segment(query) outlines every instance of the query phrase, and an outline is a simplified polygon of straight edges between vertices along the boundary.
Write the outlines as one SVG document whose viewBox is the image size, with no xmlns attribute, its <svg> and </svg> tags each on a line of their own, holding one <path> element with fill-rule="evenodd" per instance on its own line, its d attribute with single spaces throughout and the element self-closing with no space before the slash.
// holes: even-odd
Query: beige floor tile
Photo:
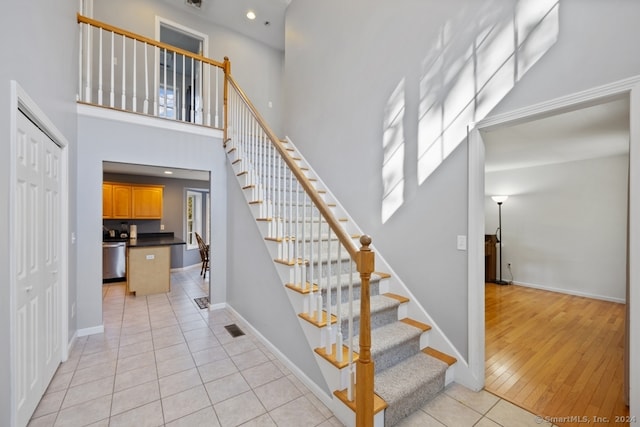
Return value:
<svg viewBox="0 0 640 427">
<path fill-rule="evenodd" d="M 545 426 L 550 427 L 552 423 L 546 422 L 525 410 L 515 405 L 501 399 L 485 416 L 503 426 L 516 427 L 530 427 Z"/>
<path fill-rule="evenodd" d="M 128 345 L 124 346 L 120 346 L 118 353 L 118 358 L 126 358 L 132 356 L 154 350 L 152 340 L 144 340 L 146 341 L 141 341 Z"/>
<path fill-rule="evenodd" d="M 420 410 L 410 415 L 399 422 L 396 426 L 399 427 L 448 427 L 438 421 L 430 415 Z"/>
<path fill-rule="evenodd" d="M 36 418 L 32 418 L 26 427 L 53 427 L 57 416 L 57 412 L 48 415 Z"/>
<path fill-rule="evenodd" d="M 252 390 L 239 372 L 224 377 L 214 381 L 208 382 L 204 385 L 207 391 L 210 399 L 213 404 L 223 401 L 231 397 L 233 397 L 250 390 Z"/>
<path fill-rule="evenodd" d="M 186 332 L 199 329 L 207 329 L 208 331 L 208 326 L 206 322 L 199 316 L 198 315 L 198 319 L 186 322 L 184 322 L 180 323 L 180 326 L 183 332 Z"/>
<path fill-rule="evenodd" d="M 66 408 L 107 395 L 111 395 L 113 391 L 114 375 L 106 378 L 69 388 L 67 391 L 61 407 Z"/>
<path fill-rule="evenodd" d="M 277 426 L 269 414 L 267 413 L 252 419 L 241 425 L 241 427 L 277 427 Z"/>
<path fill-rule="evenodd" d="M 139 368 L 151 365 L 155 365 L 156 361 L 154 351 L 143 353 L 131 357 L 123 358 L 118 360 L 117 365 L 116 372 L 120 373 Z"/>
<path fill-rule="evenodd" d="M 153 338 L 153 343 L 156 350 L 180 344 L 185 344 L 185 340 L 182 334 L 174 333 L 176 334 L 169 334 L 156 337 Z"/>
<path fill-rule="evenodd" d="M 117 350 L 111 350 L 103 352 L 89 354 L 87 355 L 82 355 L 76 369 L 82 369 L 99 365 L 113 361 L 117 359 Z"/>
<path fill-rule="evenodd" d="M 495 422 L 488 418 L 484 417 L 473 427 L 502 427 L 501 425 Z"/>
<path fill-rule="evenodd" d="M 230 356 L 234 356 L 257 348 L 255 344 L 245 335 L 240 337 L 234 338 L 233 341 L 223 344 L 223 346 L 227 352 Z M 228 333 L 225 329 L 225 333 L 229 334 Z"/>
<path fill-rule="evenodd" d="M 34 418 L 42 417 L 49 414 L 53 413 L 57 413 L 60 409 L 66 393 L 65 389 L 57 392 L 47 393 L 45 394 L 40 401 L 33 415 Z"/>
<path fill-rule="evenodd" d="M 234 362 L 238 367 L 238 369 L 242 370 L 256 366 L 265 362 L 269 361 L 269 359 L 262 350 L 256 348 L 256 349 L 245 352 L 231 357 Z"/>
<path fill-rule="evenodd" d="M 236 426 L 241 424 L 266 413 L 266 410 L 252 391 L 246 392 L 218 403 L 214 405 L 214 409 L 220 421 L 221 427 Z"/>
<path fill-rule="evenodd" d="M 344 427 L 344 423 L 343 425 L 336 417 L 331 417 L 324 422 L 318 425 L 318 427 Z"/>
<path fill-rule="evenodd" d="M 282 377 L 284 375 L 276 365 L 269 361 L 259 365 L 243 370 L 242 373 L 246 380 L 252 388 L 254 388 Z"/>
<path fill-rule="evenodd" d="M 193 359 L 191 355 L 187 355 L 157 363 L 156 365 L 159 379 L 160 378 L 196 367 L 195 366 Z"/>
<path fill-rule="evenodd" d="M 203 409 L 181 418 L 166 424 L 166 427 L 219 427 L 220 425 L 216 415 L 212 407 L 210 406 Z"/>
<path fill-rule="evenodd" d="M 54 425 L 57 427 L 75 427 L 84 426 L 108 418 L 110 409 L 112 395 L 108 395 L 92 400 L 61 410 L 58 414 L 58 416 Z"/>
<path fill-rule="evenodd" d="M 430 415 L 437 420 L 446 425 L 459 427 L 472 426 L 483 416 L 480 413 L 476 412 L 442 392 L 422 407 L 422 410 Z"/>
<path fill-rule="evenodd" d="M 157 370 L 155 364 L 150 364 L 152 365 L 145 366 L 116 374 L 114 387 L 114 391 L 116 392 L 148 382 L 157 380 Z"/>
<path fill-rule="evenodd" d="M 156 381 L 151 381 L 113 394 L 111 413 L 112 416 L 147 404 L 160 399 L 160 394 L 158 384 Z"/>
<path fill-rule="evenodd" d="M 52 379 L 46 391 L 48 393 L 56 391 L 65 390 L 69 387 L 71 381 L 74 373 L 73 371 L 69 372 L 61 372 L 58 370 Z"/>
<path fill-rule="evenodd" d="M 226 351 L 221 346 L 217 346 L 199 351 L 192 354 L 192 355 L 197 366 L 199 366 L 228 358 Z"/>
<path fill-rule="evenodd" d="M 296 427 L 315 426 L 323 422 L 327 419 L 303 396 L 271 411 L 270 415 L 275 422 L 280 427 Z"/>
<path fill-rule="evenodd" d="M 278 379 L 255 388 L 254 387 L 254 392 L 265 408 L 269 411 L 298 398 L 302 396 L 301 392 L 285 377 Z"/>
<path fill-rule="evenodd" d="M 82 369 L 78 369 L 75 371 L 69 386 L 72 387 L 104 378 L 115 375 L 116 367 L 117 363 L 115 359 L 109 362 Z"/>
<path fill-rule="evenodd" d="M 164 415 L 164 419 L 167 423 L 198 411 L 211 405 L 211 404 L 204 386 L 200 385 L 191 389 L 172 395 L 162 399 L 162 406 Z"/>
<path fill-rule="evenodd" d="M 179 325 L 171 325 L 173 326 L 169 326 L 160 328 L 154 328 L 151 333 L 154 339 L 162 336 L 173 335 L 181 335 L 182 333 L 181 328 L 180 330 Z"/>
<path fill-rule="evenodd" d="M 227 358 L 228 359 L 224 359 L 204 365 L 198 366 L 198 370 L 200 373 L 202 379 L 205 383 L 227 376 L 239 371 L 231 359 Z"/>
<path fill-rule="evenodd" d="M 463 386 L 456 383 L 452 383 L 443 391 L 449 396 L 453 398 L 474 410 L 482 414 L 485 414 L 501 399 L 485 390 L 482 390 L 475 392 Z"/>
<path fill-rule="evenodd" d="M 215 336 L 213 332 L 208 328 L 201 328 L 188 331 L 184 332 L 183 334 L 185 338 L 188 342 L 198 339 L 214 339 L 215 341 Z"/>
<path fill-rule="evenodd" d="M 217 340 L 211 332 L 211 335 L 205 338 L 187 339 L 187 344 L 191 352 L 195 352 L 214 347 L 217 347 L 221 345 Z"/>
<path fill-rule="evenodd" d="M 199 373 L 197 369 L 193 368 L 188 370 L 164 377 L 159 379 L 160 393 L 162 397 L 166 397 L 189 389 L 203 384 Z"/>
<path fill-rule="evenodd" d="M 188 347 L 185 342 L 171 346 L 162 348 L 155 351 L 156 362 L 161 362 L 175 358 L 187 356 L 191 354 Z"/>
<path fill-rule="evenodd" d="M 165 425 L 162 413 L 162 408 L 159 400 L 147 404 L 111 417 L 109 427 L 156 427 Z"/>
<path fill-rule="evenodd" d="M 120 336 L 120 347 L 130 345 L 138 342 L 150 340 L 152 339 L 151 331 L 145 331 L 138 334 L 131 335 L 125 336 Z"/>
</svg>

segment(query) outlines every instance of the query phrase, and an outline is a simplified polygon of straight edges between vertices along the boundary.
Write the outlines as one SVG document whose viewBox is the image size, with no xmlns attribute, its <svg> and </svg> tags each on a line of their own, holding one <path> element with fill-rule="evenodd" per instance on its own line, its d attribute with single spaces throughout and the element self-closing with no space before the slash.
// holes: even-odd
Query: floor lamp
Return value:
<svg viewBox="0 0 640 427">
<path fill-rule="evenodd" d="M 501 285 L 506 285 L 510 283 L 502 280 L 502 251 L 503 253 L 502 244 L 502 236 L 501 213 L 501 207 L 503 203 L 508 199 L 508 196 L 492 196 L 492 199 L 498 204 L 499 212 L 499 227 L 498 225 L 499 235 L 497 236 L 500 250 L 499 253 L 499 278 L 494 283 Z"/>
</svg>

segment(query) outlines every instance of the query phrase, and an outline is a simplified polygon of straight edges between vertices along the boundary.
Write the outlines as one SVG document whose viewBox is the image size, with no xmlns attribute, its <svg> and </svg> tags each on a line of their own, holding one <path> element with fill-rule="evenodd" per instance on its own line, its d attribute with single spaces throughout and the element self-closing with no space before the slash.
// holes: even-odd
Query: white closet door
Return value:
<svg viewBox="0 0 640 427">
<path fill-rule="evenodd" d="M 16 201 L 14 209 L 16 227 L 14 244 L 16 265 L 15 311 L 16 315 L 15 323 L 16 405 L 18 426 L 26 425 L 50 381 L 61 360 L 60 313 L 60 282 L 58 273 L 60 266 L 60 148 L 55 144 L 22 113 L 17 116 L 16 167 Z"/>
</svg>

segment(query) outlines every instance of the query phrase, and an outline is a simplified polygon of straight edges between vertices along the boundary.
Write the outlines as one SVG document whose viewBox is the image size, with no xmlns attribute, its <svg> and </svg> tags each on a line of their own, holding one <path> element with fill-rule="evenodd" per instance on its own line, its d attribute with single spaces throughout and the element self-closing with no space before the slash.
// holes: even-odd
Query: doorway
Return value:
<svg viewBox="0 0 640 427">
<path fill-rule="evenodd" d="M 470 339 L 470 359 L 473 371 L 481 388 L 484 384 L 484 297 L 484 243 L 482 237 L 485 225 L 485 191 L 484 172 L 485 148 L 481 132 L 552 115 L 616 99 L 625 98 L 630 99 L 631 117 L 630 129 L 629 192 L 629 226 L 628 231 L 629 250 L 627 254 L 628 259 L 633 259 L 633 254 L 639 249 L 640 241 L 633 230 L 638 226 L 633 214 L 640 206 L 640 201 L 634 195 L 634 182 L 637 183 L 640 166 L 640 157 L 633 148 L 640 142 L 637 131 L 639 122 L 634 118 L 633 110 L 640 99 L 640 93 L 637 86 L 639 79 L 636 78 L 587 91 L 542 105 L 538 105 L 512 113 L 483 120 L 469 133 L 469 212 L 474 214 L 469 214 L 469 275 L 470 319 L 469 323 Z M 634 398 L 634 383 L 639 381 L 633 373 L 639 368 L 631 363 L 628 367 L 626 378 L 630 381 L 630 415 L 636 415 L 640 409 L 637 398 Z M 640 304 L 638 296 L 627 291 L 626 297 L 630 331 L 640 326 L 640 320 L 630 309 L 631 305 Z M 640 350 L 639 344 L 632 334 L 628 334 L 627 359 L 633 361 Z M 640 271 L 635 265 L 628 264 L 629 277 L 627 290 L 639 287 L 638 279 Z"/>
<path fill-rule="evenodd" d="M 199 61 L 195 61 L 191 58 L 163 50 L 156 50 L 156 83 L 157 81 L 158 116 L 178 120 L 199 124 L 203 124 L 202 95 L 209 89 L 204 87 L 209 79 L 204 78 L 202 65 Z M 161 42 L 201 56 L 206 55 L 208 51 L 208 36 L 182 25 L 157 16 L 156 21 L 156 39 Z M 209 73 L 208 67 L 204 72 Z"/>
</svg>

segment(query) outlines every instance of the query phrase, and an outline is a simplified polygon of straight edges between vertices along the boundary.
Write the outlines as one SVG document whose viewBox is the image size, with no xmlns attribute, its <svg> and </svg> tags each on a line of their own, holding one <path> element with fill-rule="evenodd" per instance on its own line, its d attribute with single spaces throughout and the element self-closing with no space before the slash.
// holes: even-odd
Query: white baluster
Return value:
<svg viewBox="0 0 640 427">
<path fill-rule="evenodd" d="M 181 100 L 182 98 L 181 107 L 181 120 L 185 122 L 186 114 L 186 83 L 185 85 L 186 74 L 185 69 L 186 71 L 185 62 L 186 58 L 185 55 L 182 55 L 182 71 L 183 69 L 182 78 L 182 95 Z"/>
<path fill-rule="evenodd" d="M 318 226 L 318 233 L 317 237 L 318 241 L 318 258 L 317 262 L 318 266 L 318 276 L 317 280 L 319 293 L 318 291 L 317 302 L 318 312 L 317 321 L 320 322 L 323 302 L 322 291 L 323 288 L 322 283 L 322 246 L 321 248 L 322 240 L 321 238 L 322 234 L 322 216 L 319 211 Z"/>
<path fill-rule="evenodd" d="M 85 25 L 81 23 L 78 27 L 78 38 L 79 42 L 78 47 L 78 59 L 79 57 L 78 66 L 78 90 L 76 96 L 76 101 L 82 100 L 83 92 L 83 70 L 82 66 L 84 59 L 84 51 L 83 53 L 84 45 L 83 46 L 84 39 L 83 34 Z"/>
<path fill-rule="evenodd" d="M 153 97 L 153 115 L 157 117 L 158 115 L 158 109 L 159 87 L 159 67 L 160 49 L 156 46 L 154 49 L 154 58 L 155 63 L 154 68 L 154 74 Z"/>
<path fill-rule="evenodd" d="M 219 74 L 220 68 L 216 66 L 215 90 L 215 125 L 214 125 L 217 129 L 219 126 Z"/>
<path fill-rule="evenodd" d="M 309 316 L 313 315 L 314 307 L 317 306 L 316 301 L 316 297 L 313 291 L 315 274 L 314 269 L 315 271 L 314 246 L 313 242 L 314 234 L 313 219 L 314 206 L 312 202 L 310 202 L 311 211 L 311 215 L 309 223 L 309 246 L 310 250 L 309 259 L 309 279 L 311 290 L 309 296 Z"/>
<path fill-rule="evenodd" d="M 122 65 L 121 63 L 122 69 L 122 87 L 121 108 L 126 111 L 126 38 L 123 34 L 122 39 Z"/>
<path fill-rule="evenodd" d="M 148 57 L 147 46 L 148 46 L 146 42 L 144 42 L 144 47 L 145 69 L 145 97 L 143 105 L 143 112 L 144 114 L 148 114 L 149 101 L 149 88 L 148 65 Z"/>
<path fill-rule="evenodd" d="M 111 46 L 110 69 L 110 101 L 109 106 L 114 109 L 115 105 L 115 35 L 113 31 L 111 33 Z"/>
<path fill-rule="evenodd" d="M 176 54 L 177 53 L 173 52 L 173 84 L 172 88 L 173 92 L 173 109 L 174 115 L 173 119 L 177 121 L 177 97 L 176 76 L 176 60 L 177 62 Z"/>
<path fill-rule="evenodd" d="M 164 59 L 163 64 L 163 101 L 164 111 L 162 115 L 163 117 L 167 117 L 167 90 L 166 92 L 167 86 L 167 50 L 165 47 L 163 50 Z"/>
<path fill-rule="evenodd" d="M 210 78 L 211 72 L 211 65 L 207 64 L 206 69 L 206 88 L 208 89 L 206 95 L 207 102 L 206 113 L 207 111 L 206 118 L 206 124 L 207 126 L 211 126 L 211 83 L 211 76 Z"/>
<path fill-rule="evenodd" d="M 91 35 L 92 31 L 91 27 L 87 24 L 86 37 L 86 76 L 85 99 L 86 102 L 91 102 L 92 98 L 92 89 L 91 85 L 92 75 L 91 69 L 92 59 L 92 50 Z"/>
<path fill-rule="evenodd" d="M 195 109 L 194 111 L 195 105 L 195 82 L 193 78 L 193 74 L 195 70 L 194 62 L 194 58 L 192 56 L 191 58 L 191 66 L 192 74 L 190 77 L 191 92 L 190 97 L 191 95 L 190 106 L 190 120 L 188 120 L 192 123 L 195 123 L 195 113 L 194 115 Z"/>
<path fill-rule="evenodd" d="M 350 269 L 348 293 L 348 332 L 349 350 L 348 354 L 349 358 L 349 372 L 348 397 L 349 402 L 354 400 L 355 370 L 353 351 L 354 340 L 353 333 L 353 262 L 350 262 Z"/>
<path fill-rule="evenodd" d="M 133 82 L 132 105 L 132 111 L 137 113 L 137 84 L 136 86 L 137 80 L 137 56 L 136 52 L 137 42 L 136 40 L 132 40 L 133 44 L 133 73 L 132 78 Z"/>
<path fill-rule="evenodd" d="M 326 292 L 326 301 L 327 323 L 326 334 L 327 334 L 325 350 L 327 354 L 332 354 L 332 335 L 331 312 L 332 314 L 331 305 L 332 302 L 331 297 L 331 281 L 332 273 L 331 264 L 332 260 L 331 247 L 331 228 L 329 228 L 327 235 L 328 236 L 327 247 L 327 269 Z"/>
<path fill-rule="evenodd" d="M 99 29 L 99 47 L 98 70 L 98 104 L 102 106 L 103 100 L 103 33 L 102 29 Z"/>
<path fill-rule="evenodd" d="M 338 248 L 337 257 L 338 261 L 337 266 L 337 279 L 336 312 L 337 321 L 336 340 L 336 361 L 340 363 L 343 361 L 343 353 L 342 349 L 343 345 L 342 322 L 342 293 L 341 289 L 342 269 L 342 258 L 341 254 L 342 250 L 342 243 L 338 242 Z"/>
</svg>

